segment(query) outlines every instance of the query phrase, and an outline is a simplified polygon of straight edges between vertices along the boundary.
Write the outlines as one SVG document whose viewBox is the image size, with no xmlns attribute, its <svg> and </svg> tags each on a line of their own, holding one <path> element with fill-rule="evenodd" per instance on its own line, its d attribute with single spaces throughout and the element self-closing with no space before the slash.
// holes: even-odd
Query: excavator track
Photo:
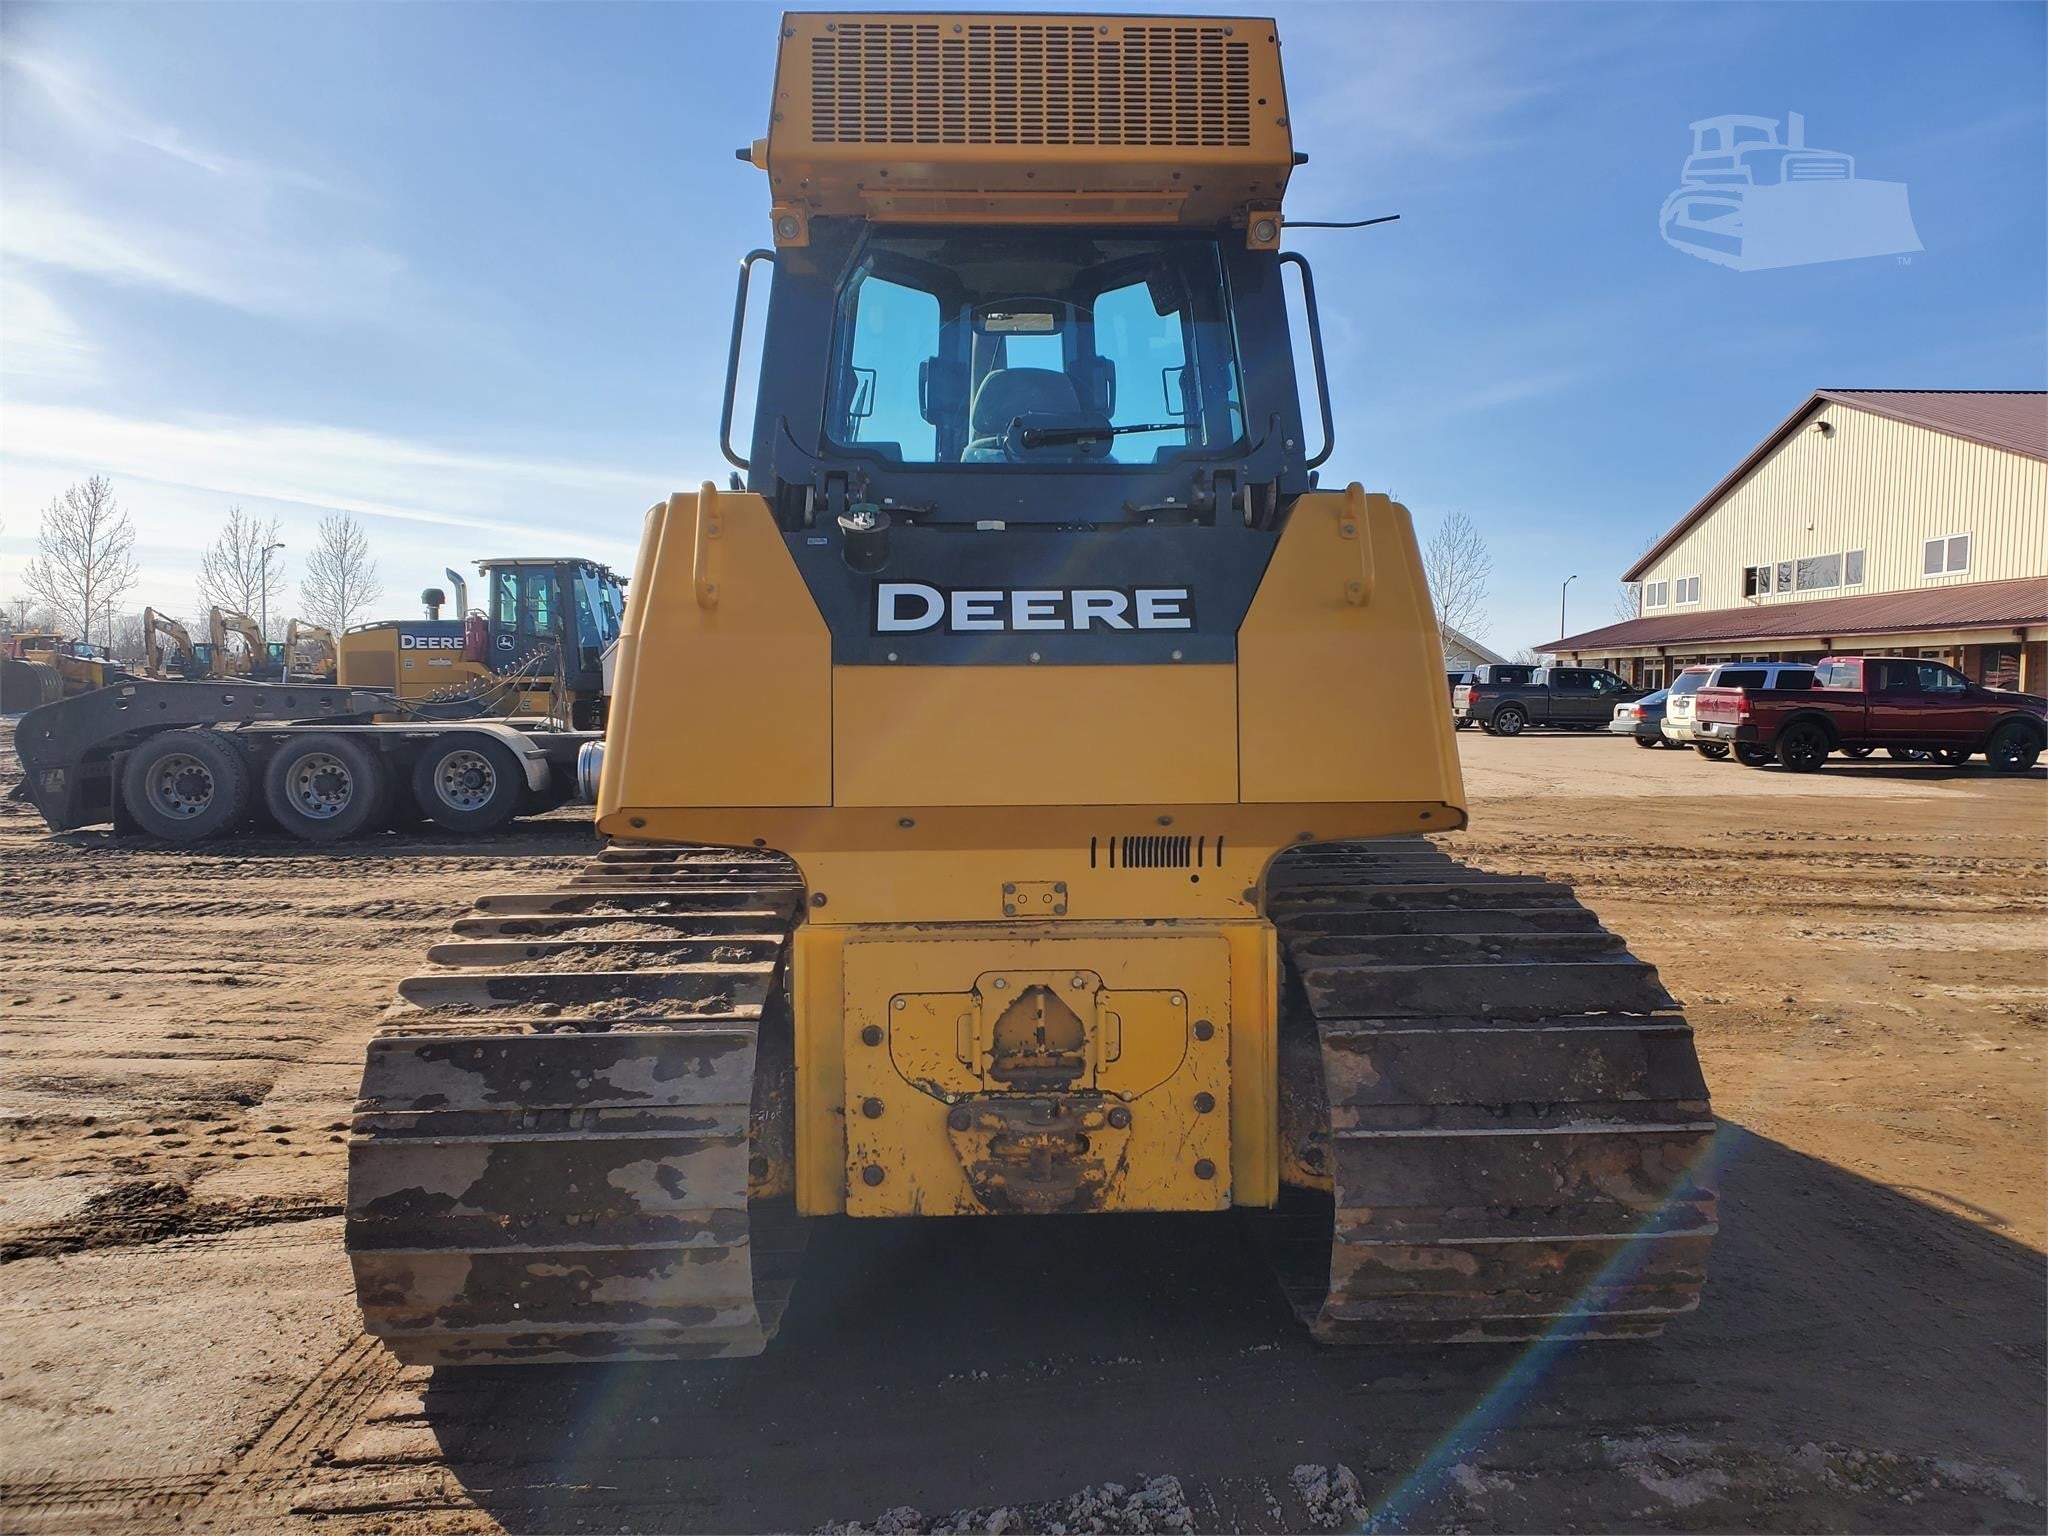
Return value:
<svg viewBox="0 0 2048 1536">
<path fill-rule="evenodd" d="M 793 1213 L 793 1046 L 783 978 L 802 887 L 791 863 L 770 853 L 694 847 L 610 848 L 555 892 L 483 896 L 428 957 L 437 969 L 400 983 L 401 998 L 370 1045 L 349 1148 L 346 1240 L 366 1327 L 406 1363 L 464 1365 L 746 1356 L 761 1352 L 778 1327 L 801 1250 L 802 1224 Z"/>
<path fill-rule="evenodd" d="M 1705 1165 L 1715 1128 L 1689 1025 L 1650 965 L 1634 957 L 1562 884 L 1471 869 L 1419 838 L 1330 845 L 1287 855 L 1269 878 L 1269 904 L 1286 960 L 1281 1029 L 1281 1135 L 1289 1179 L 1328 1193 L 1296 1194 L 1263 1224 L 1282 1284 L 1297 1313 L 1324 1342 L 1411 1340 L 1445 1342 L 1649 1336 L 1698 1303 L 1717 1212 Z"/>
</svg>

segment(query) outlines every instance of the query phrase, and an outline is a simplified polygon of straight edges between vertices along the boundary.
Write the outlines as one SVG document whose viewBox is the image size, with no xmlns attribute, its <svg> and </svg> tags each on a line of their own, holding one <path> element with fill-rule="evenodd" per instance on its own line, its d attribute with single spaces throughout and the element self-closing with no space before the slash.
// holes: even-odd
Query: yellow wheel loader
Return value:
<svg viewBox="0 0 2048 1536">
<path fill-rule="evenodd" d="M 1713 1126 L 1688 1024 L 1655 976 L 1559 884 L 1467 867 L 1429 841 L 1467 822 L 1430 601 L 1407 511 L 1384 496 L 1317 480 L 1333 444 L 1310 268 L 1281 245 L 1294 151 L 1273 23 L 1249 18 L 915 14 L 785 16 L 768 136 L 740 154 L 769 177 L 773 247 L 745 258 L 728 369 L 724 451 L 745 479 L 672 495 L 648 510 L 622 631 L 596 811 L 611 846 L 560 890 L 481 897 L 370 1044 L 351 1143 L 346 1236 L 366 1326 L 408 1362 L 503 1363 L 749 1355 L 766 1348 L 785 1307 L 807 1219 L 1245 1211 L 1267 1239 L 1282 1286 L 1317 1338 L 1457 1341 L 1650 1334 L 1697 1303 L 1716 1209 L 1702 1166 Z M 771 273 L 750 436 L 730 441 L 749 280 Z M 1316 380 L 1317 418 L 1304 421 L 1296 363 Z"/>
</svg>

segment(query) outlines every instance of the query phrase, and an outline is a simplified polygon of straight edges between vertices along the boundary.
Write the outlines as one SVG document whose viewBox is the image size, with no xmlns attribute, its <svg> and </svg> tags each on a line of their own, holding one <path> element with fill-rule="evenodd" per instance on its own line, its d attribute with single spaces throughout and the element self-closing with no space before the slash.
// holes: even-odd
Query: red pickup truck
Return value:
<svg viewBox="0 0 2048 1536">
<path fill-rule="evenodd" d="M 1981 751 L 1995 770 L 2017 774 L 2033 768 L 2048 737 L 2048 699 L 1974 685 L 1958 672 L 1938 662 L 1898 657 L 1829 657 L 1817 664 L 1813 688 L 1802 691 L 1751 691 L 1740 688 L 1704 688 L 1695 695 L 1695 736 L 1727 742 L 1741 761 L 1753 767 L 1774 761 L 1800 773 L 1819 770 L 1833 750 L 1860 757 L 1882 747 L 1899 756 L 1926 754 L 1946 763 L 1961 763 Z"/>
</svg>

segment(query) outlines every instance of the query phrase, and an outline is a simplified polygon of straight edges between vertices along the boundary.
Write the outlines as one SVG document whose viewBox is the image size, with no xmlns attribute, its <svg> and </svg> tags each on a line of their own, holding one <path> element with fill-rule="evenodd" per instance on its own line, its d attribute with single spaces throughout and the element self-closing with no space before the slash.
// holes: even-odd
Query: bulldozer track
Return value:
<svg viewBox="0 0 2048 1536">
<path fill-rule="evenodd" d="M 788 1196 L 793 1155 L 793 1049 L 783 982 L 801 882 L 787 859 L 750 850 L 650 846 L 607 849 L 554 892 L 484 896 L 428 956 L 437 969 L 408 979 L 369 1051 L 351 1139 L 346 1238 L 367 1328 L 405 1362 L 438 1365 L 725 1357 L 759 1354 L 781 1321 L 804 1231 Z"/>
<path fill-rule="evenodd" d="M 1326 1196 L 1291 1199 L 1260 1223 L 1290 1302 L 1318 1339 L 1439 1342 L 1647 1336 L 1698 1304 L 1717 1209 L 1704 1167 L 1715 1127 L 1688 1023 L 1650 965 L 1634 957 L 1562 884 L 1471 869 L 1419 838 L 1323 846 L 1286 856 L 1269 877 L 1269 903 L 1286 960 L 1281 1026 L 1282 1134 Z"/>
</svg>

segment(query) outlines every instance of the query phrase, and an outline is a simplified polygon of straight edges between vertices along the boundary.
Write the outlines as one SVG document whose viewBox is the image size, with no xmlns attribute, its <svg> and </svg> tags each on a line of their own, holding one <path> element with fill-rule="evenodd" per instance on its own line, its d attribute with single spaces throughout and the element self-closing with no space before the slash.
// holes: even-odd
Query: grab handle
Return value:
<svg viewBox="0 0 2048 1536">
<path fill-rule="evenodd" d="M 1350 605 L 1363 606 L 1370 601 L 1375 581 L 1375 563 L 1368 517 L 1369 498 L 1359 483 L 1353 481 L 1344 492 L 1344 502 L 1339 511 L 1339 536 L 1355 542 L 1358 554 L 1358 573 L 1344 583 L 1346 599 Z"/>
<path fill-rule="evenodd" d="M 718 586 L 711 576 L 706 545 L 707 540 L 719 537 L 722 530 L 722 516 L 717 488 L 710 482 L 702 482 L 696 503 L 693 538 L 692 574 L 695 597 L 698 606 L 709 609 L 718 602 Z"/>
</svg>

